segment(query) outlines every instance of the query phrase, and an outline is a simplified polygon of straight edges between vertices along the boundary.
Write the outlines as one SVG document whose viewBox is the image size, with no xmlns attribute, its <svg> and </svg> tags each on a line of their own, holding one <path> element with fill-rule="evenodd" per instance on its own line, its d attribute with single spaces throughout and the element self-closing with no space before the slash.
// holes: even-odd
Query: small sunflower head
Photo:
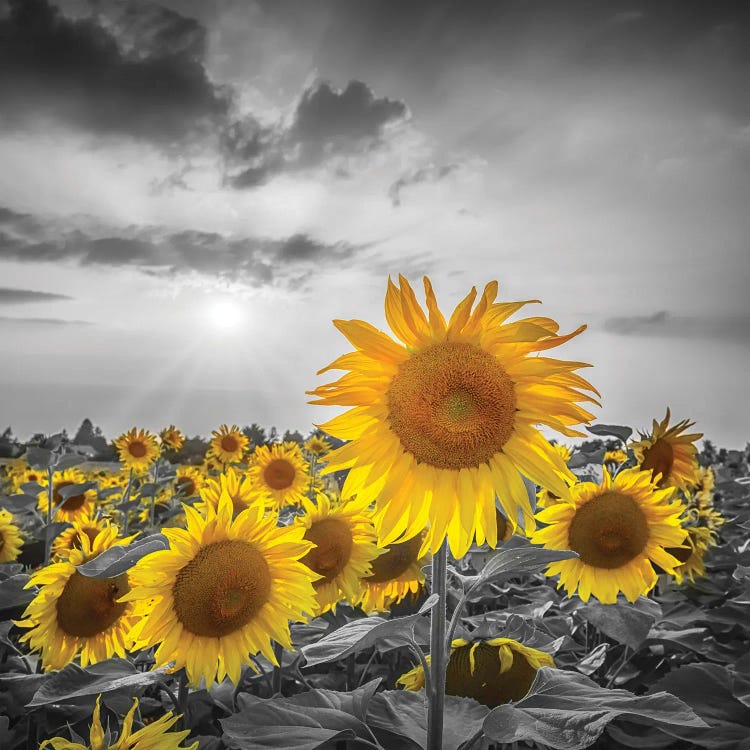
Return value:
<svg viewBox="0 0 750 750">
<path fill-rule="evenodd" d="M 185 439 L 184 435 L 178 428 L 173 425 L 170 425 L 161 431 L 159 435 L 161 440 L 162 445 L 166 450 L 177 451 L 184 445 Z"/>
<path fill-rule="evenodd" d="M 121 463 L 127 468 L 139 473 L 147 471 L 159 456 L 160 450 L 156 436 L 143 429 L 134 428 L 115 439 L 114 444 L 118 452 Z"/>
</svg>

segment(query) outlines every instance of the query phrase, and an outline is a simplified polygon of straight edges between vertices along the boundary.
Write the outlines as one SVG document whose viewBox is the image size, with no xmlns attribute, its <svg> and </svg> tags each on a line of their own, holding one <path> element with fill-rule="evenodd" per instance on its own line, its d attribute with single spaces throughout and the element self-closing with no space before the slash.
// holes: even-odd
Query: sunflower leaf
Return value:
<svg viewBox="0 0 750 750">
<path fill-rule="evenodd" d="M 585 427 L 592 434 L 600 436 L 613 436 L 618 438 L 625 445 L 632 434 L 633 430 L 627 426 L 603 424 L 600 423 Z"/>
<path fill-rule="evenodd" d="M 62 471 L 65 469 L 71 468 L 85 462 L 86 460 L 85 456 L 74 453 L 68 453 L 61 456 L 55 463 L 55 471 Z"/>
<path fill-rule="evenodd" d="M 119 545 L 109 548 L 87 563 L 78 566 L 76 570 L 87 577 L 103 579 L 115 577 L 125 572 L 138 562 L 141 558 L 151 553 L 169 548 L 169 542 L 163 534 L 155 534 L 136 541 L 128 545 Z"/>
<path fill-rule="evenodd" d="M 372 646 L 379 641 L 387 638 L 392 643 L 410 644 L 410 632 L 424 614 L 434 607 L 438 600 L 437 595 L 432 594 L 424 603 L 418 612 L 412 615 L 387 620 L 381 617 L 371 617 L 361 618 L 350 622 L 315 643 L 302 647 L 301 651 L 305 658 L 307 666 L 338 660 Z"/>
<path fill-rule="evenodd" d="M 27 449 L 24 457 L 29 466 L 34 469 L 46 469 L 51 466 L 54 460 L 54 455 L 51 450 L 37 447 L 31 447 Z"/>
<path fill-rule="evenodd" d="M 484 722 L 484 732 L 489 741 L 506 743 L 522 741 L 531 741 L 559 750 L 578 750 L 596 742 L 608 724 L 619 717 L 635 719 L 640 723 L 655 725 L 668 734 L 680 736 L 677 732 L 691 731 L 708 726 L 685 702 L 665 691 L 646 696 L 637 696 L 623 689 L 607 690 L 586 677 L 577 673 L 544 667 L 538 673 L 528 695 L 517 703 L 499 706 L 491 711 Z"/>
<path fill-rule="evenodd" d="M 24 588 L 28 582 L 30 577 L 25 574 L 16 574 L 0 582 L 0 611 L 12 609 L 28 604 L 36 594 L 36 589 L 32 587 L 29 589 Z"/>
<path fill-rule="evenodd" d="M 656 619 L 655 615 L 643 611 L 631 605 L 620 602 L 613 604 L 603 604 L 592 601 L 577 608 L 577 613 L 606 636 L 633 649 L 637 650 L 646 639 Z"/>
<path fill-rule="evenodd" d="M 11 512 L 20 512 L 25 510 L 31 505 L 37 503 L 37 497 L 26 494 L 15 494 L 17 495 L 5 496 L 0 496 L 0 507 Z"/>
</svg>

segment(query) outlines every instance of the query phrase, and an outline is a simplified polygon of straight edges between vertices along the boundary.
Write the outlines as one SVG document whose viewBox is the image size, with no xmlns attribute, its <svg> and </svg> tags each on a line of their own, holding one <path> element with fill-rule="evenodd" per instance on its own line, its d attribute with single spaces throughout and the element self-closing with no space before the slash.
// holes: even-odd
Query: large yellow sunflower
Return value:
<svg viewBox="0 0 750 750">
<path fill-rule="evenodd" d="M 300 505 L 307 496 L 310 486 L 309 464 L 304 460 L 298 444 L 287 445 L 276 444 L 271 446 L 262 445 L 256 448 L 248 474 L 252 483 L 254 496 L 261 499 L 267 504 L 279 509 L 289 505 Z"/>
<path fill-rule="evenodd" d="M 295 518 L 295 525 L 304 529 L 304 538 L 315 545 L 301 561 L 320 577 L 313 584 L 317 597 L 317 614 L 333 609 L 343 597 L 353 604 L 360 599 L 362 591 L 362 579 L 371 573 L 371 563 L 382 552 L 377 547 L 374 527 L 361 502 L 351 500 L 332 505 L 325 493 L 318 493 L 315 504 L 304 498 L 303 503 L 306 513 Z"/>
<path fill-rule="evenodd" d="M 578 558 L 552 563 L 546 570 L 548 576 L 560 574 L 559 587 L 564 586 L 569 596 L 577 590 L 581 599 L 587 601 L 592 593 L 603 603 L 615 603 L 620 590 L 632 602 L 652 589 L 657 579 L 652 563 L 656 563 L 671 574 L 680 561 L 666 551 L 664 547 L 679 547 L 687 535 L 679 520 L 685 506 L 672 499 L 674 488 L 659 489 L 652 484 L 651 472 L 634 469 L 623 470 L 613 480 L 605 468 L 602 484 L 580 483 L 571 488 L 570 502 L 562 502 L 547 508 L 536 515 L 538 520 L 549 525 L 533 534 L 531 541 L 552 549 L 569 549 L 578 553 Z"/>
<path fill-rule="evenodd" d="M 402 601 L 408 594 L 417 595 L 425 580 L 422 570 L 430 561 L 430 555 L 419 557 L 422 539 L 420 535 L 401 543 L 392 543 L 383 554 L 372 561 L 372 575 L 362 579 L 362 593 L 356 603 L 367 613 L 389 610 L 392 605 Z"/>
<path fill-rule="evenodd" d="M 118 450 L 120 462 L 127 468 L 131 469 L 137 474 L 147 471 L 160 455 L 160 449 L 156 437 L 151 433 L 143 429 L 134 428 L 114 440 L 114 446 Z"/>
<path fill-rule="evenodd" d="M 217 508 L 222 492 L 226 492 L 232 502 L 234 515 L 241 512 L 254 502 L 252 490 L 252 481 L 249 476 L 240 474 L 230 466 L 217 479 L 208 477 L 200 491 L 201 501 L 196 503 L 194 507 L 201 513 L 205 513 L 206 505 L 210 504 L 215 509 Z"/>
<path fill-rule="evenodd" d="M 489 283 L 473 311 L 476 288 L 458 305 L 447 323 L 439 310 L 429 279 L 424 278 L 428 315 L 423 312 L 408 282 L 400 276 L 400 289 L 389 280 L 385 304 L 386 319 L 402 345 L 364 321 L 333 321 L 357 350 L 342 356 L 320 372 L 335 369 L 350 371 L 335 382 L 315 388 L 316 404 L 355 407 L 319 427 L 348 444 L 328 454 L 326 472 L 350 469 L 342 493 L 376 501 L 376 519 L 381 545 L 416 536 L 430 523 L 423 547 L 435 552 L 447 536 L 453 556 L 461 557 L 469 547 L 478 526 L 492 548 L 496 543 L 495 495 L 499 497 L 508 517 L 516 518 L 520 507 L 529 526 L 534 522 L 522 475 L 563 497 L 574 478 L 560 455 L 534 426 L 542 423 L 567 436 L 583 436 L 571 427 L 593 417 L 575 402 L 596 400 L 581 391 L 595 391 L 587 381 L 573 371 L 585 364 L 535 356 L 539 352 L 556 347 L 584 330 L 585 325 L 567 336 L 557 336 L 558 324 L 547 318 L 528 318 L 510 324 L 505 321 L 527 302 L 495 303 L 497 282 Z"/>
<path fill-rule="evenodd" d="M 549 654 L 526 646 L 510 638 L 496 638 L 491 640 L 471 642 L 464 639 L 453 639 L 447 668 L 445 693 L 451 695 L 472 698 L 490 707 L 522 699 L 529 690 L 540 667 L 555 667 L 554 660 Z M 408 690 L 417 691 L 425 687 L 425 676 L 421 665 L 396 680 Z"/>
<path fill-rule="evenodd" d="M 163 429 L 159 434 L 162 444 L 167 450 L 176 451 L 180 450 L 184 444 L 185 438 L 182 432 L 173 425 L 170 425 Z"/>
<path fill-rule="evenodd" d="M 19 528 L 15 525 L 13 517 L 11 513 L 4 509 L 0 508 L 0 563 L 9 562 L 16 560 L 23 545 L 23 540 Z"/>
<path fill-rule="evenodd" d="M 288 620 L 301 621 L 315 610 L 316 604 L 312 581 L 318 577 L 299 561 L 313 546 L 303 538 L 303 527 L 277 527 L 277 515 L 272 513 L 265 516 L 262 503 L 254 503 L 232 519 L 233 504 L 227 493 L 222 492 L 217 509 L 207 504 L 205 516 L 185 504 L 187 529 L 163 529 L 170 542 L 170 549 L 153 553 L 141 559 L 131 571 L 132 590 L 124 599 L 136 602 L 140 621 L 131 634 L 135 648 L 147 648 L 160 643 L 155 653 L 156 665 L 174 664 L 174 669 L 185 667 L 190 684 L 197 686 L 203 676 L 207 686 L 227 676 L 235 683 L 239 680 L 242 665 L 250 662 L 249 655 L 260 652 L 273 663 L 277 663 L 270 639 L 291 650 Z"/>
<path fill-rule="evenodd" d="M 212 431 L 212 436 L 207 455 L 215 458 L 223 464 L 241 462 L 247 449 L 249 444 L 249 440 L 247 436 L 243 434 L 238 426 L 233 424 L 231 428 L 226 424 L 222 424 L 218 431 Z"/>
<path fill-rule="evenodd" d="M 196 741 L 190 745 L 181 747 L 181 742 L 191 733 L 189 729 L 176 732 L 167 731 L 181 718 L 169 712 L 152 723 L 134 732 L 132 730 L 135 714 L 139 701 L 134 697 L 132 706 L 125 717 L 119 732 L 115 735 L 113 727 L 103 727 L 101 720 L 100 694 L 97 698 L 90 729 L 88 745 L 70 741 L 59 736 L 45 741 L 38 748 L 42 750 L 49 745 L 55 750 L 196 750 L 200 742 Z M 118 738 L 112 744 L 112 735 Z"/>
<path fill-rule="evenodd" d="M 78 566 L 92 559 L 113 545 L 128 541 L 117 539 L 117 531 L 113 526 L 100 531 L 92 543 L 86 534 L 80 535 L 81 549 L 72 549 L 66 559 L 49 565 L 33 573 L 27 586 L 41 585 L 40 591 L 28 606 L 24 614 L 24 619 L 15 623 L 20 627 L 31 629 L 20 638 L 22 642 L 28 641 L 32 651 L 40 651 L 44 670 L 60 669 L 72 661 L 79 652 L 82 667 L 105 660 L 115 655 L 125 658 L 125 640 L 138 619 L 133 614 L 134 607 L 118 599 L 129 591 L 128 573 L 109 579 L 96 579 L 85 576 L 76 570 Z"/>
<path fill-rule="evenodd" d="M 78 494 L 64 498 L 61 489 L 75 485 L 83 485 L 86 481 L 86 477 L 79 469 L 71 468 L 53 474 L 53 483 L 52 504 L 55 509 L 54 520 L 64 522 L 73 522 L 89 516 L 95 511 L 96 493 L 93 489 L 85 490 Z M 45 516 L 49 507 L 49 496 L 48 487 L 39 493 L 37 507 Z"/>
<path fill-rule="evenodd" d="M 685 419 L 671 427 L 668 426 L 670 419 L 670 409 L 667 408 L 665 419 L 658 423 L 654 419 L 651 435 L 641 434 L 641 440 L 630 445 L 642 470 L 651 470 L 655 481 L 659 487 L 675 487 L 685 490 L 697 483 L 699 478 L 698 472 L 697 449 L 693 442 L 702 437 L 702 433 L 683 434 L 686 429 L 692 427 L 695 423 Z"/>
</svg>

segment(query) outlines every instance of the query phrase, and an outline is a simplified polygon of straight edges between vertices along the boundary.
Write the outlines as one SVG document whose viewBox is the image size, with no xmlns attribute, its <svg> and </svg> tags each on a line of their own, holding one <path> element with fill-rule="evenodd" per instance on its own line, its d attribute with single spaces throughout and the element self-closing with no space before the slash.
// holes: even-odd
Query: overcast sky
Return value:
<svg viewBox="0 0 750 750">
<path fill-rule="evenodd" d="M 747 4 L 681 0 L 422 2 L 241 0 L 149 2 L 0 0 L 0 430 L 9 423 L 20 436 L 76 427 L 87 415 L 111 437 L 135 424 L 157 430 L 171 421 L 189 432 L 206 434 L 223 422 L 308 430 L 333 414 L 306 404 L 305 391 L 324 381 L 314 373 L 349 346 L 331 324 L 331 318 L 362 318 L 384 328 L 383 301 L 388 274 L 403 273 L 419 287 L 421 274 L 430 274 L 442 306 L 449 309 L 472 287 L 497 278 L 502 299 L 541 299 L 538 313 L 557 319 L 566 331 L 587 322 L 589 329 L 555 355 L 593 363 L 587 375 L 604 396 L 599 419 L 644 429 L 670 405 L 676 419 L 691 417 L 718 444 L 740 448 L 750 437 L 750 22 Z"/>
</svg>

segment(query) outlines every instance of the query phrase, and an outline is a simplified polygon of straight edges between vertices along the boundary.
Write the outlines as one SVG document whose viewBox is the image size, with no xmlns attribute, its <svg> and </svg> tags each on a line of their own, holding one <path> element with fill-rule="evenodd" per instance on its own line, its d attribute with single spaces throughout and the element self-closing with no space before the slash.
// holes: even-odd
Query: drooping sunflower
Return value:
<svg viewBox="0 0 750 750">
<path fill-rule="evenodd" d="M 173 451 L 178 451 L 184 444 L 185 438 L 182 432 L 173 425 L 170 424 L 159 433 L 162 445 L 167 449 Z"/>
<path fill-rule="evenodd" d="M 141 559 L 131 571 L 132 590 L 124 599 L 136 602 L 139 621 L 131 633 L 134 648 L 146 648 L 159 644 L 155 654 L 156 665 L 174 664 L 174 670 L 185 667 L 190 684 L 197 686 L 203 677 L 207 686 L 227 676 L 235 683 L 239 680 L 242 665 L 249 662 L 249 655 L 260 653 L 276 665 L 271 639 L 292 651 L 288 621 L 302 621 L 317 608 L 312 582 L 317 576 L 299 561 L 313 546 L 303 538 L 303 527 L 278 527 L 276 514 L 264 514 L 263 503 L 255 502 L 232 519 L 232 500 L 222 491 L 217 510 L 207 504 L 204 514 L 185 504 L 187 529 L 163 529 L 171 549 L 155 552 Z"/>
<path fill-rule="evenodd" d="M 127 469 L 131 469 L 137 474 L 146 472 L 159 456 L 160 450 L 156 436 L 144 429 L 133 428 L 115 439 L 114 445 L 118 452 L 120 461 Z"/>
<path fill-rule="evenodd" d="M 540 667 L 555 667 L 554 660 L 549 654 L 526 646 L 510 638 L 495 638 L 489 640 L 472 642 L 462 639 L 453 639 L 446 674 L 446 694 L 471 698 L 490 707 L 522 699 L 529 690 Z M 425 678 L 423 668 L 419 666 L 396 680 L 408 690 L 417 691 L 425 688 Z"/>
<path fill-rule="evenodd" d="M 562 497 L 575 479 L 558 453 L 534 426 L 542 423 L 569 437 L 584 435 L 571 427 L 594 417 L 575 402 L 597 400 L 581 391 L 597 391 L 575 371 L 586 364 L 529 355 L 558 346 L 584 330 L 585 325 L 567 336 L 557 336 L 558 324 L 549 318 L 528 318 L 510 324 L 505 321 L 527 302 L 495 303 L 497 282 L 489 283 L 475 309 L 476 288 L 469 293 L 446 322 L 438 307 L 429 278 L 424 278 L 428 315 L 423 312 L 407 280 L 400 276 L 400 289 L 389 280 L 385 303 L 386 319 L 402 345 L 364 321 L 333 321 L 357 350 L 342 356 L 320 372 L 335 369 L 350 371 L 335 382 L 314 389 L 315 404 L 354 407 L 319 428 L 350 443 L 328 454 L 326 472 L 349 469 L 342 495 L 376 501 L 376 523 L 382 545 L 417 535 L 430 523 L 423 547 L 435 552 L 447 536 L 453 556 L 461 557 L 469 547 L 479 525 L 490 546 L 496 546 L 495 496 L 499 497 L 507 516 L 515 518 L 522 509 L 526 523 L 533 526 L 531 506 L 521 474 Z"/>
<path fill-rule="evenodd" d="M 275 444 L 270 446 L 264 445 L 256 448 L 248 474 L 252 483 L 254 496 L 263 500 L 266 504 L 278 509 L 291 505 L 300 505 L 307 496 L 310 486 L 309 464 L 305 461 L 297 444 L 285 445 Z"/>
<path fill-rule="evenodd" d="M 692 526 L 687 529 L 688 535 L 682 547 L 676 548 L 667 548 L 667 551 L 682 563 L 674 568 L 673 576 L 677 584 L 681 585 L 687 577 L 693 583 L 696 576 L 701 577 L 706 575 L 704 559 L 705 553 L 713 544 L 712 532 L 706 527 Z"/>
<path fill-rule="evenodd" d="M 28 606 L 24 614 L 24 619 L 15 623 L 20 627 L 31 629 L 20 638 L 23 643 L 28 641 L 32 651 L 40 651 L 44 670 L 60 669 L 72 661 L 79 652 L 82 667 L 108 659 L 115 655 L 125 658 L 125 640 L 137 621 L 131 604 L 120 601 L 120 597 L 129 591 L 129 573 L 107 579 L 93 579 L 78 572 L 77 567 L 114 545 L 128 540 L 117 539 L 117 529 L 111 526 L 99 532 L 92 543 L 86 534 L 80 535 L 81 548 L 71 550 L 66 559 L 49 565 L 33 573 L 27 586 L 41 585 L 40 591 Z"/>
<path fill-rule="evenodd" d="M 321 458 L 327 454 L 331 449 L 331 444 L 320 435 L 312 435 L 304 444 L 304 449 L 310 454 L 317 459 Z"/>
<path fill-rule="evenodd" d="M 304 538 L 316 545 L 301 561 L 320 577 L 313 584 L 317 598 L 316 615 L 333 608 L 344 598 L 353 604 L 361 598 L 363 584 L 362 579 L 371 573 L 371 563 L 381 553 L 376 544 L 376 534 L 371 520 L 362 503 L 356 500 L 343 501 L 333 505 L 325 494 L 318 492 L 315 504 L 305 498 L 302 503 L 306 513 L 295 518 L 295 525 L 304 529 Z"/>
<path fill-rule="evenodd" d="M 20 530 L 14 522 L 12 514 L 4 509 L 0 508 L 0 563 L 9 562 L 16 560 L 23 545 L 23 539 Z"/>
<path fill-rule="evenodd" d="M 580 483 L 571 488 L 570 501 L 556 504 L 537 514 L 537 520 L 549 525 L 533 534 L 530 540 L 552 549 L 569 549 L 578 553 L 579 557 L 552 563 L 545 572 L 549 576 L 560 574 L 559 587 L 564 586 L 569 597 L 577 590 L 581 600 L 587 601 L 592 593 L 604 604 L 615 603 L 620 590 L 632 602 L 652 589 L 657 579 L 652 562 L 671 573 L 679 561 L 664 548 L 681 546 L 686 534 L 679 520 L 685 506 L 673 500 L 674 488 L 658 489 L 652 482 L 651 472 L 634 469 L 623 470 L 613 480 L 605 468 L 601 485 L 588 482 Z"/>
<path fill-rule="evenodd" d="M 98 518 L 93 514 L 83 516 L 73 522 L 71 527 L 64 530 L 54 539 L 51 549 L 53 556 L 59 558 L 66 557 L 72 549 L 82 549 L 82 543 L 80 539 L 82 535 L 87 536 L 92 546 L 99 533 L 110 527 L 110 520 L 106 518 Z"/>
<path fill-rule="evenodd" d="M 194 466 L 186 465 L 177 467 L 175 474 L 175 492 L 182 498 L 190 498 L 198 495 L 205 483 L 206 479 L 200 468 Z"/>
<path fill-rule="evenodd" d="M 139 702 L 135 697 L 133 704 L 124 719 L 116 740 L 113 744 L 111 738 L 114 734 L 112 726 L 105 729 L 101 721 L 101 694 L 96 701 L 90 729 L 88 746 L 59 737 L 49 739 L 40 744 L 39 750 L 49 746 L 56 750 L 196 750 L 200 742 L 196 741 L 190 745 L 179 747 L 190 733 L 189 729 L 176 732 L 167 731 L 181 718 L 169 712 L 152 723 L 134 732 L 132 730 L 135 715 Z"/>
<path fill-rule="evenodd" d="M 53 473 L 52 488 L 52 502 L 54 510 L 54 521 L 73 522 L 89 516 L 95 511 L 96 497 L 96 491 L 92 489 L 83 490 L 79 493 L 65 497 L 61 490 L 76 485 L 82 485 L 86 483 L 86 476 L 76 467 Z M 46 515 L 49 507 L 49 497 L 48 486 L 39 493 L 37 506 L 41 513 Z"/>
<path fill-rule="evenodd" d="M 658 423 L 654 419 L 650 436 L 641 432 L 641 440 L 630 445 L 642 470 L 650 470 L 659 487 L 675 487 L 684 490 L 696 484 L 698 480 L 698 472 L 697 449 L 694 442 L 702 437 L 703 433 L 684 434 L 685 431 L 696 423 L 684 420 L 669 428 L 670 411 L 667 407 L 665 419 Z"/>
<path fill-rule="evenodd" d="M 496 538 L 498 542 L 502 541 L 506 541 L 519 529 L 513 520 L 508 518 L 496 506 L 496 520 L 497 534 Z M 483 544 L 484 540 L 477 539 L 477 544 Z"/>
<path fill-rule="evenodd" d="M 238 426 L 233 424 L 231 428 L 226 424 L 222 424 L 218 431 L 212 431 L 213 438 L 211 439 L 207 455 L 215 458 L 223 464 L 241 462 L 248 447 L 249 443 L 248 437 L 244 435 Z"/>
<path fill-rule="evenodd" d="M 205 513 L 205 506 L 210 503 L 216 510 L 222 493 L 226 492 L 232 502 L 234 515 L 241 512 L 254 502 L 254 496 L 252 492 L 252 481 L 249 476 L 237 472 L 231 467 L 227 467 L 226 471 L 219 475 L 218 480 L 209 477 L 200 491 L 201 501 L 194 504 L 198 512 Z"/>
<path fill-rule="evenodd" d="M 385 553 L 371 561 L 372 575 L 362 579 L 362 593 L 356 603 L 368 614 L 378 611 L 388 611 L 392 605 L 402 601 L 408 594 L 417 595 L 425 580 L 422 568 L 430 562 L 430 554 L 420 557 L 419 553 L 422 541 L 421 535 L 400 543 L 393 543 L 387 547 Z"/>
</svg>

